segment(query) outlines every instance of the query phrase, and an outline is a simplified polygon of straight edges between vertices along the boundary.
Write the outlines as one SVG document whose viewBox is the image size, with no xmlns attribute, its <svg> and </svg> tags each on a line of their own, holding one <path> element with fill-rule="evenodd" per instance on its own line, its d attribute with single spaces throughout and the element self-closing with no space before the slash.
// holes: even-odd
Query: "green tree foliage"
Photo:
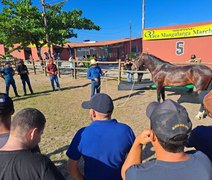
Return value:
<svg viewBox="0 0 212 180">
<path fill-rule="evenodd" d="M 42 59 L 40 52 L 41 48 L 47 43 L 46 36 L 46 31 L 48 31 L 50 44 L 55 44 L 63 46 L 67 41 L 67 39 L 78 36 L 74 33 L 74 29 L 97 30 L 101 28 L 97 25 L 96 25 L 90 20 L 86 18 L 82 17 L 82 10 L 75 10 L 67 12 L 63 10 L 64 2 L 58 4 L 52 5 L 45 4 L 46 9 L 47 27 L 46 29 L 44 25 L 44 20 L 42 11 L 37 7 L 32 5 L 32 2 L 29 0 L 17 0 L 13 2 L 12 0 L 2 0 L 3 8 L 0 14 L 0 42 L 5 44 L 6 47 L 14 47 L 13 44 L 19 44 L 21 45 L 13 50 L 23 49 L 33 43 L 36 46 L 39 57 Z"/>
</svg>

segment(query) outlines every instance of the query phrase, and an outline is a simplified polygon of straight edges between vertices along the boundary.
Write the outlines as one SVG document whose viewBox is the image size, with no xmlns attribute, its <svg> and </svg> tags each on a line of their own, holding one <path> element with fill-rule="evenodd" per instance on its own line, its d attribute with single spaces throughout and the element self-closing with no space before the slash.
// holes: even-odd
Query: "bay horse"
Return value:
<svg viewBox="0 0 212 180">
<path fill-rule="evenodd" d="M 153 55 L 145 53 L 143 53 L 139 55 L 139 59 L 138 60 L 134 60 L 134 63 L 137 70 L 141 65 L 144 65 L 150 72 L 151 73 L 153 82 L 156 84 L 157 94 L 157 99 L 159 103 L 162 95 L 163 102 L 165 99 L 165 86 L 184 86 L 189 84 L 193 84 L 195 87 L 198 94 L 202 91 L 207 89 L 212 81 L 212 70 L 208 67 L 204 65 L 195 64 L 182 66 L 178 66 L 170 63 L 159 58 Z"/>
</svg>

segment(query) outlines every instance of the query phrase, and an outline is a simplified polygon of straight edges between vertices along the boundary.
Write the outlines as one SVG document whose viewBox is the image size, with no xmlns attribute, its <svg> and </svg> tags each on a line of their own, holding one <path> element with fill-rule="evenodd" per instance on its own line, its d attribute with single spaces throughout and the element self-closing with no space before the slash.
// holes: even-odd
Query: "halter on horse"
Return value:
<svg viewBox="0 0 212 180">
<path fill-rule="evenodd" d="M 196 65 L 177 66 L 175 65 L 160 59 L 154 56 L 149 54 L 144 53 L 140 55 L 138 60 L 134 61 L 135 65 L 137 68 L 143 65 L 148 68 L 152 76 L 152 81 L 156 84 L 157 90 L 157 99 L 159 103 L 162 95 L 163 102 L 165 99 L 165 86 L 183 86 L 188 84 L 192 84 L 196 87 L 196 91 L 199 93 L 202 91 L 207 89 L 209 85 L 212 80 L 212 70 L 206 66 L 202 65 L 200 65 L 194 64 Z"/>
</svg>

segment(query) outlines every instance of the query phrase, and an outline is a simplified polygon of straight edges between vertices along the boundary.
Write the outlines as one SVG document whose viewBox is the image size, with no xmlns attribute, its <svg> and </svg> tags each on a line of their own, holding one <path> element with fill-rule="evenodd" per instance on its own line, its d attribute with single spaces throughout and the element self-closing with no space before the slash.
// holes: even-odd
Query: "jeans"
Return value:
<svg viewBox="0 0 212 180">
<path fill-rule="evenodd" d="M 138 77 L 137 82 L 141 82 L 142 81 L 143 73 L 137 73 Z"/>
<path fill-rule="evenodd" d="M 55 76 L 50 76 L 51 86 L 52 86 L 52 90 L 55 91 L 54 80 L 58 89 L 59 91 L 60 89 L 59 81 L 57 75 L 53 75 Z"/>
<path fill-rule="evenodd" d="M 91 97 L 94 96 L 96 90 L 96 93 L 100 93 L 100 83 L 101 82 L 91 81 Z"/>
<path fill-rule="evenodd" d="M 16 86 L 15 81 L 14 79 L 8 79 L 10 80 L 5 80 L 6 86 L 6 93 L 8 97 L 9 95 L 9 91 L 10 85 L 12 85 L 15 95 L 18 96 L 17 90 Z"/>
<path fill-rule="evenodd" d="M 134 74 L 129 72 L 127 72 L 127 81 L 129 82 L 133 82 L 134 80 Z"/>
<path fill-rule="evenodd" d="M 25 96 L 26 94 L 26 82 L 28 86 L 31 93 L 32 95 L 33 91 L 30 83 L 29 77 L 28 77 L 21 79 L 23 87 L 24 93 Z"/>
</svg>

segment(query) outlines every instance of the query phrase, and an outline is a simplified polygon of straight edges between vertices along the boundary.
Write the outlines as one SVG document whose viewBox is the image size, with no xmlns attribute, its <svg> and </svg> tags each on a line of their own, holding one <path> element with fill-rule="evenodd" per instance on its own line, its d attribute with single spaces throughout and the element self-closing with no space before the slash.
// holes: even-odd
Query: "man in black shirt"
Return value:
<svg viewBox="0 0 212 180">
<path fill-rule="evenodd" d="M 43 114 L 39 110 L 32 108 L 28 108 L 20 111 L 15 115 L 11 124 L 10 136 L 6 144 L 0 150 L 0 180 L 45 180 L 65 180 L 62 175 L 49 158 L 41 154 L 37 153 L 33 153 L 29 150 L 33 148 L 41 141 L 41 136 L 44 130 L 46 120 Z"/>
<path fill-rule="evenodd" d="M 27 95 L 26 90 L 26 82 L 28 85 L 29 89 L 32 95 L 33 93 L 33 91 L 31 86 L 30 81 L 28 74 L 29 74 L 27 66 L 25 65 L 23 60 L 21 59 L 20 58 L 19 63 L 16 69 L 21 78 L 24 92 L 24 96 L 25 96 Z"/>
</svg>

